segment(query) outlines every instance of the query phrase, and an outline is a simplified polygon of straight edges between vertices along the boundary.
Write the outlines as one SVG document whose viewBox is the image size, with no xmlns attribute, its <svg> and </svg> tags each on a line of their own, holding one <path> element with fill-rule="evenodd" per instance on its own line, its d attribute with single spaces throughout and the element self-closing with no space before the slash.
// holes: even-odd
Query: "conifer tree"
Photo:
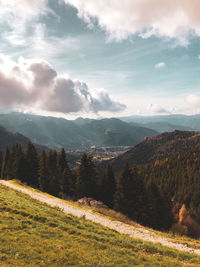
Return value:
<svg viewBox="0 0 200 267">
<path fill-rule="evenodd" d="M 83 154 L 80 161 L 80 165 L 78 169 L 78 172 L 76 182 L 76 188 L 77 196 L 78 198 L 85 197 L 90 197 L 97 198 L 97 173 L 96 168 L 92 160 L 92 158 L 91 156 L 86 154 L 87 153 L 83 153 Z"/>
<path fill-rule="evenodd" d="M 69 196 L 73 196 L 74 194 L 74 176 L 72 172 L 69 167 L 68 167 L 64 169 L 62 176 L 62 191 L 65 195 Z"/>
<path fill-rule="evenodd" d="M 66 155 L 64 148 L 63 147 L 59 153 L 58 152 L 57 162 L 57 166 L 61 174 L 62 172 L 63 174 L 64 169 L 69 168 L 67 160 Z"/>
<path fill-rule="evenodd" d="M 167 230 L 171 227 L 173 222 L 172 209 L 171 202 L 168 197 L 167 195 L 163 195 L 160 191 L 159 189 L 153 181 L 154 180 L 150 180 L 147 186 L 147 190 L 151 207 L 150 219 L 149 224 L 152 227 L 156 229 L 163 230 Z"/>
<path fill-rule="evenodd" d="M 10 165 L 10 151 L 8 147 L 7 147 L 3 157 L 2 165 L 1 174 L 1 178 L 6 179 L 10 178 L 9 177 Z"/>
<path fill-rule="evenodd" d="M 43 191 L 47 192 L 48 190 L 48 177 L 47 160 L 47 156 L 45 150 L 42 150 L 39 157 L 39 165 L 38 176 L 38 180 L 39 188 Z"/>
<path fill-rule="evenodd" d="M 136 168 L 130 169 L 127 162 L 121 174 L 118 178 L 117 180 L 115 197 L 114 204 L 115 209 L 116 209 L 122 212 L 127 215 L 132 219 L 138 221 L 136 222 L 142 223 L 146 225 L 148 222 L 149 211 L 147 205 L 148 201 L 147 194 L 144 184 L 141 178 L 138 173 L 138 171 Z"/>
<path fill-rule="evenodd" d="M 57 169 L 57 152 L 54 150 L 49 150 L 47 158 L 47 162 L 48 176 L 48 193 L 52 194 L 53 195 L 58 196 L 60 189 L 59 179 L 59 175 Z"/>
<path fill-rule="evenodd" d="M 127 202 L 128 200 L 126 195 L 128 190 L 128 185 L 129 187 L 132 176 L 131 171 L 129 167 L 128 163 L 126 163 L 120 175 L 117 177 L 116 182 L 116 191 L 114 197 L 114 207 L 117 211 L 121 211 L 127 214 L 128 209 L 127 208 Z"/>
<path fill-rule="evenodd" d="M 0 176 L 1 174 L 2 167 L 3 161 L 3 153 L 4 152 L 0 151 Z"/>
<path fill-rule="evenodd" d="M 13 162 L 10 176 L 14 179 L 18 179 L 22 181 L 23 182 L 27 181 L 26 180 L 27 170 L 26 172 L 27 164 L 26 159 L 23 151 L 22 148 L 21 144 L 17 144 L 13 147 L 12 152 L 12 158 Z"/>
<path fill-rule="evenodd" d="M 35 147 L 30 141 L 27 146 L 26 158 L 27 162 L 28 173 L 27 175 L 28 183 L 33 186 L 38 186 L 38 174 L 39 160 L 37 152 Z"/>
<path fill-rule="evenodd" d="M 67 194 L 69 194 L 70 189 L 66 187 L 69 187 L 69 184 L 71 172 L 69 167 L 68 164 L 65 151 L 63 147 L 59 153 L 58 152 L 57 161 L 57 167 L 58 177 L 60 188 L 60 192 Z M 64 173 L 65 171 L 65 175 Z"/>
<path fill-rule="evenodd" d="M 112 167 L 109 163 L 106 167 L 106 168 L 103 173 L 101 184 L 101 196 L 102 194 L 101 200 L 108 206 L 112 208 L 113 206 L 114 196 L 116 188 L 115 178 L 114 175 Z M 103 191 L 103 195 L 102 193 Z"/>
</svg>

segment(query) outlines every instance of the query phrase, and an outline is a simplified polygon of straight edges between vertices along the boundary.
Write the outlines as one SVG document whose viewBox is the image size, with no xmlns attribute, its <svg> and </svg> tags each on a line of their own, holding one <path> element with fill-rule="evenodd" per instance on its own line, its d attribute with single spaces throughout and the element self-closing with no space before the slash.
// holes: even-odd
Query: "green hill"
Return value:
<svg viewBox="0 0 200 267">
<path fill-rule="evenodd" d="M 180 266 L 184 265 L 191 266 L 199 266 L 200 256 L 193 254 L 184 253 L 155 244 L 134 239 L 86 220 L 84 218 L 80 219 L 48 206 L 30 198 L 30 197 L 0 185 L 0 267 L 9 266 L 84 266 Z"/>
</svg>

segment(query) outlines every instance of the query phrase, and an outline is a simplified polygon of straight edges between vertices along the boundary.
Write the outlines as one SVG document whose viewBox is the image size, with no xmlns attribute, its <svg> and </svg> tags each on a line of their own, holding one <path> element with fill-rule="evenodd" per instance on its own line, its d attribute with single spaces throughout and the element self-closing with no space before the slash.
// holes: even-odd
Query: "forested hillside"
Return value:
<svg viewBox="0 0 200 267">
<path fill-rule="evenodd" d="M 122 172 L 115 177 L 111 165 L 108 165 L 102 173 L 98 174 L 96 167 L 90 155 L 84 153 L 81 157 L 79 167 L 75 169 L 70 169 L 66 157 L 64 148 L 59 153 L 54 150 L 49 150 L 47 153 L 44 149 L 39 155 L 32 143 L 29 143 L 26 151 L 24 152 L 20 144 L 13 146 L 11 150 L 7 149 L 5 153 L 1 153 L 1 177 L 5 179 L 18 179 L 27 184 L 40 189 L 53 195 L 67 198 L 78 199 L 84 197 L 91 197 L 104 202 L 109 207 L 122 212 L 134 220 L 145 225 L 158 229 L 169 229 L 173 223 L 171 211 L 171 203 L 170 199 L 164 197 L 164 196 L 157 186 L 153 183 L 146 186 L 140 172 L 136 168 L 130 169 L 128 165 L 125 165 Z M 159 212 L 159 216 L 154 216 Z"/>
<path fill-rule="evenodd" d="M 144 150 L 140 150 L 139 158 L 130 158 L 134 161 L 122 161 L 118 166 L 118 171 L 113 171 L 112 161 L 110 162 L 99 172 L 91 156 L 84 153 L 81 158 L 78 167 L 72 169 L 69 165 L 64 148 L 59 152 L 53 150 L 45 151 L 43 149 L 39 155 L 33 143 L 29 142 L 25 151 L 20 144 L 14 145 L 12 148 L 0 153 L 0 163 L 1 177 L 8 179 L 18 179 L 27 184 L 59 197 L 68 198 L 75 200 L 85 197 L 90 197 L 103 202 L 109 207 L 123 213 L 137 222 L 155 229 L 166 230 L 174 228 L 177 222 L 181 222 L 181 212 L 187 215 L 188 220 L 195 220 L 194 224 L 197 230 L 195 230 L 189 226 L 181 231 L 195 237 L 200 235 L 200 228 L 196 223 L 200 221 L 200 202 L 199 198 L 200 186 L 199 176 L 200 170 L 200 153 L 199 140 L 200 136 L 198 132 L 188 132 L 176 131 L 172 133 L 167 133 L 145 140 L 129 152 L 124 154 L 124 156 L 138 150 L 138 146 L 142 146 Z M 139 164 L 134 164 L 136 159 Z"/>
<path fill-rule="evenodd" d="M 174 156 L 173 157 L 155 161 L 154 163 L 143 166 L 140 169 L 144 176 L 147 183 L 154 181 L 159 187 L 163 193 L 173 200 L 174 203 L 184 204 L 192 216 L 200 223 L 200 152 L 199 150 L 195 152 L 188 152 L 183 154 L 179 153 Z"/>
<path fill-rule="evenodd" d="M 200 132 L 190 131 L 179 131 L 177 130 L 173 132 L 166 132 L 155 136 L 151 138 L 146 138 L 139 143 L 133 148 L 127 152 L 112 160 L 111 163 L 115 171 L 119 171 L 127 161 L 131 167 L 134 164 L 140 165 L 141 164 L 145 164 L 149 162 L 154 162 L 155 160 L 159 160 L 170 157 L 178 153 L 184 153 L 188 151 L 195 151 L 200 150 Z"/>
</svg>

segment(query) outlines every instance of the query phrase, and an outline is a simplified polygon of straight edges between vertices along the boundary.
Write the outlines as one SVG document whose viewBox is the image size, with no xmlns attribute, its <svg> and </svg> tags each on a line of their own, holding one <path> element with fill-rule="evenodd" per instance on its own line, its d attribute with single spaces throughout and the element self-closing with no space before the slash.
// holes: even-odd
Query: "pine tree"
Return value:
<svg viewBox="0 0 200 267">
<path fill-rule="evenodd" d="M 70 189 L 66 187 L 69 187 L 69 184 L 71 172 L 66 158 L 66 154 L 64 149 L 63 147 L 59 153 L 58 152 L 57 161 L 57 167 L 58 177 L 60 188 L 60 192 L 61 192 L 68 195 L 70 190 Z M 65 171 L 65 175 L 64 173 Z"/>
<path fill-rule="evenodd" d="M 21 144 L 17 144 L 13 147 L 12 152 L 12 156 L 13 162 L 10 176 L 14 179 L 18 179 L 22 181 L 23 182 L 27 181 L 26 180 L 27 171 L 26 170 L 27 164 L 25 156 L 23 151 L 22 148 Z"/>
<path fill-rule="evenodd" d="M 103 174 L 101 184 L 101 192 L 103 192 L 101 199 L 106 205 L 112 208 L 114 203 L 114 196 L 116 188 L 115 178 L 114 175 L 112 167 L 110 164 L 108 164 Z"/>
<path fill-rule="evenodd" d="M 1 174 L 3 161 L 3 153 L 4 152 L 0 151 L 0 176 Z"/>
<path fill-rule="evenodd" d="M 69 167 L 68 167 L 64 169 L 62 176 L 62 187 L 63 191 L 62 191 L 65 195 L 69 196 L 73 196 L 74 194 L 74 179 L 75 181 L 73 173 L 70 169 Z"/>
<path fill-rule="evenodd" d="M 116 191 L 114 197 L 114 208 L 118 211 L 124 212 L 126 215 L 128 211 L 127 206 L 128 201 L 127 196 L 128 187 L 132 178 L 131 170 L 130 169 L 128 163 L 126 163 L 120 175 L 117 177 L 116 182 Z"/>
<path fill-rule="evenodd" d="M 2 165 L 1 174 L 1 178 L 6 179 L 11 178 L 9 177 L 10 165 L 10 151 L 8 147 L 7 147 L 3 157 Z"/>
<path fill-rule="evenodd" d="M 149 211 L 147 206 L 148 202 L 147 194 L 143 181 L 138 173 L 138 171 L 136 168 L 130 169 L 128 163 L 124 166 L 124 168 L 121 174 L 117 179 L 116 187 L 116 191 L 115 195 L 114 204 L 115 209 L 122 212 L 127 215 L 132 219 L 138 221 L 136 222 L 142 223 L 146 225 L 148 222 Z"/>
<path fill-rule="evenodd" d="M 30 142 L 29 141 L 27 148 L 26 156 L 28 172 L 28 183 L 33 186 L 37 186 L 38 188 L 38 174 L 39 160 L 37 152 L 35 146 Z"/>
<path fill-rule="evenodd" d="M 64 148 L 62 148 L 60 152 L 61 153 L 58 153 L 57 161 L 57 165 L 60 172 L 63 173 L 64 169 L 69 168 L 67 160 L 66 155 Z"/>
<path fill-rule="evenodd" d="M 171 227 L 173 222 L 172 209 L 171 202 L 168 197 L 167 195 L 163 195 L 160 191 L 159 189 L 153 181 L 154 180 L 152 180 L 148 182 L 147 189 L 149 200 L 151 207 L 150 220 L 148 224 L 150 226 L 156 229 L 163 230 L 167 230 Z"/>
<path fill-rule="evenodd" d="M 39 188 L 43 191 L 47 192 L 48 190 L 48 177 L 47 160 L 47 156 L 45 150 L 42 150 L 39 157 L 39 163 L 38 178 Z"/>
<path fill-rule="evenodd" d="M 76 188 L 77 196 L 78 198 L 85 197 L 90 197 L 97 198 L 97 173 L 96 168 L 92 160 L 92 158 L 91 156 L 86 154 L 87 153 L 83 153 L 82 158 L 81 156 L 80 164 L 76 181 Z"/>
<path fill-rule="evenodd" d="M 47 158 L 47 162 L 48 178 L 48 193 L 52 194 L 53 195 L 58 196 L 60 189 L 59 178 L 59 174 L 57 168 L 57 152 L 54 150 L 49 150 Z"/>
</svg>

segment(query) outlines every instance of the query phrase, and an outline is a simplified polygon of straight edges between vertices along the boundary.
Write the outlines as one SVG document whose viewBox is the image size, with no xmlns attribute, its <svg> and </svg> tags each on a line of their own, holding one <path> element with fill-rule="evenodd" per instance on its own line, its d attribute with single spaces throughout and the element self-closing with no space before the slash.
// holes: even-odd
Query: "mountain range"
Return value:
<svg viewBox="0 0 200 267">
<path fill-rule="evenodd" d="M 172 115 L 168 115 L 148 116 L 137 116 L 121 117 L 120 119 L 123 121 L 130 123 L 136 123 L 140 125 L 141 126 L 150 128 L 155 130 L 159 132 L 167 131 L 180 130 L 200 130 L 200 114 L 193 115 L 189 115 L 176 114 Z"/>
<path fill-rule="evenodd" d="M 97 120 L 85 119 L 79 119 L 72 121 L 61 118 L 49 117 L 17 113 L 12 113 L 8 114 L 0 114 L 0 124 L 10 131 L 14 133 L 18 132 L 30 138 L 32 142 L 47 146 L 48 147 L 58 149 L 63 147 L 67 150 L 73 150 L 77 149 L 82 150 L 86 149 L 92 146 L 133 146 L 143 139 L 146 136 L 153 136 L 157 134 L 157 131 L 138 125 L 137 126 L 114 118 Z"/>
</svg>

